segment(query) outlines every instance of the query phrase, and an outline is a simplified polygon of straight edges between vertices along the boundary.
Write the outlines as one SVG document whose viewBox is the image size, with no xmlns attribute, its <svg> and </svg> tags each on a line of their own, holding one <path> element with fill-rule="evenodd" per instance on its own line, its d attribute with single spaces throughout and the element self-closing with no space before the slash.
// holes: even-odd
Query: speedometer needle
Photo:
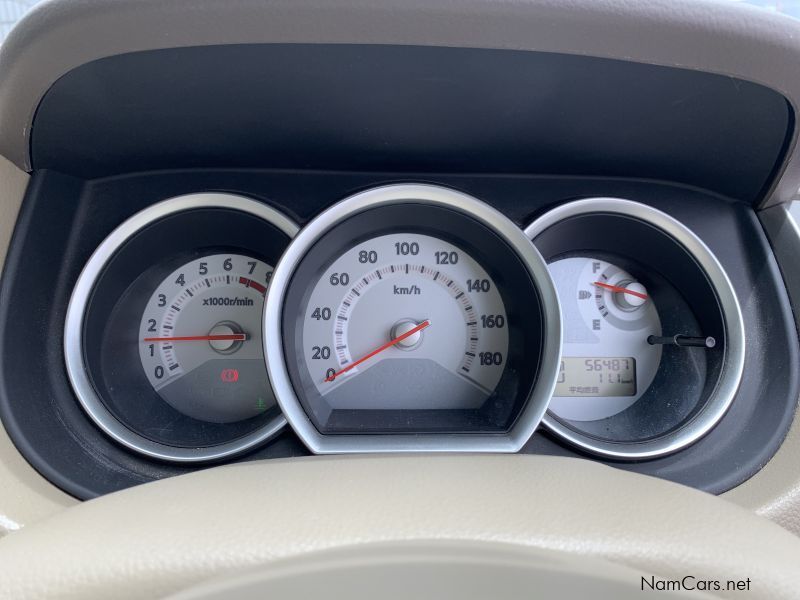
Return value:
<svg viewBox="0 0 800 600">
<path fill-rule="evenodd" d="M 187 341 L 247 341 L 247 334 L 240 333 L 238 334 L 208 335 L 200 336 L 189 336 L 167 337 L 156 337 L 144 338 L 144 342 L 164 342 Z"/>
<path fill-rule="evenodd" d="M 375 349 L 354 362 L 341 369 L 341 370 L 325 378 L 324 382 L 331 382 L 337 377 L 347 372 L 371 358 L 398 343 L 410 337 L 431 325 L 431 320 L 425 320 L 415 327 Z"/>
<path fill-rule="evenodd" d="M 645 294 L 632 290 L 626 288 L 613 285 L 601 282 L 594 282 L 594 285 L 618 293 L 626 293 L 642 299 L 646 301 L 649 297 Z"/>
</svg>

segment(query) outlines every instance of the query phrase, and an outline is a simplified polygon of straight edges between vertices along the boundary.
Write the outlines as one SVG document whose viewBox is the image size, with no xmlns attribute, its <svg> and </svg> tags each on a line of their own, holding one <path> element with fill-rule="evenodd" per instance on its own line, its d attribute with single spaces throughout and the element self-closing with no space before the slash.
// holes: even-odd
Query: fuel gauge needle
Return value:
<svg viewBox="0 0 800 600">
<path fill-rule="evenodd" d="M 425 320 L 413 328 L 375 349 L 354 362 L 348 365 L 339 371 L 325 378 L 324 382 L 331 382 L 337 377 L 347 372 L 371 358 L 398 343 L 410 337 L 431 325 L 431 320 Z"/>
<path fill-rule="evenodd" d="M 593 283 L 594 285 L 617 293 L 625 293 L 639 298 L 643 300 L 648 300 L 648 295 L 632 290 L 622 287 L 609 284 L 602 282 L 597 281 Z"/>
</svg>

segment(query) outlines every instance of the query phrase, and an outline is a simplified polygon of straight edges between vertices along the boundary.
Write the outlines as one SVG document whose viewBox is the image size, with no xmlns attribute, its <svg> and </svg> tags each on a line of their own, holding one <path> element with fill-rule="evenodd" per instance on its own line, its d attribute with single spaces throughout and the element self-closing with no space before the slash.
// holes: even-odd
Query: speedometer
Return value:
<svg viewBox="0 0 800 600">
<path fill-rule="evenodd" d="M 464 450 L 517 451 L 528 438 L 543 415 L 557 376 L 560 341 L 560 315 L 554 288 L 543 260 L 517 226 L 482 202 L 449 189 L 422 185 L 397 185 L 369 190 L 338 203 L 309 224 L 289 247 L 275 270 L 265 311 L 264 339 L 270 377 L 281 409 L 306 444 L 315 452 L 343 452 L 401 450 Z"/>
<path fill-rule="evenodd" d="M 317 280 L 304 314 L 303 357 L 316 389 L 334 409 L 372 408 L 377 409 L 453 409 L 478 407 L 496 390 L 508 352 L 507 314 L 496 284 L 482 266 L 466 252 L 449 243 L 429 235 L 404 233 L 383 235 L 358 244 L 340 256 Z M 373 392 L 384 389 L 379 396 Z"/>
</svg>

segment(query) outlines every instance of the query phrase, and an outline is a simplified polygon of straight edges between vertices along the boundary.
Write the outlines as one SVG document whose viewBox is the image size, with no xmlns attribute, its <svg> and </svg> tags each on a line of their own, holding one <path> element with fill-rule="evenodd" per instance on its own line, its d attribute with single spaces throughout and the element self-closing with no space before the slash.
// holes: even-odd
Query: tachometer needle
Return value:
<svg viewBox="0 0 800 600">
<path fill-rule="evenodd" d="M 642 299 L 644 300 L 648 300 L 648 295 L 632 290 L 626 288 L 613 285 L 601 282 L 593 282 L 594 285 L 617 293 L 626 293 Z"/>
<path fill-rule="evenodd" d="M 347 372 L 383 351 L 423 330 L 432 324 L 430 320 L 423 320 L 420 324 L 399 336 L 382 345 L 376 349 L 370 352 L 359 359 L 343 368 L 339 371 L 325 378 L 324 382 L 331 382 L 337 377 Z"/>
<path fill-rule="evenodd" d="M 238 334 L 210 335 L 198 336 L 159 337 L 144 338 L 144 342 L 164 342 L 187 341 L 247 341 L 247 334 L 240 333 Z"/>
</svg>

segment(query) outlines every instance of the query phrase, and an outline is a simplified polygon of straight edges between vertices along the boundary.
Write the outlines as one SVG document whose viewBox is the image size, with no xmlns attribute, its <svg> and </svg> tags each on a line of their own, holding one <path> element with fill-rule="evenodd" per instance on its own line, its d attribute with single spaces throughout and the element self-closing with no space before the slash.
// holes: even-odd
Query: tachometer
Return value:
<svg viewBox="0 0 800 600">
<path fill-rule="evenodd" d="M 262 202 L 229 194 L 201 193 L 164 200 L 133 215 L 106 238 L 91 257 L 78 280 L 70 302 L 65 327 L 64 343 L 67 371 L 78 400 L 92 420 L 113 439 L 135 451 L 154 458 L 181 462 L 214 460 L 244 452 L 276 435 L 286 425 L 272 392 L 265 366 L 261 331 L 263 307 L 273 266 L 297 229 L 291 220 Z"/>
<path fill-rule="evenodd" d="M 309 447 L 316 452 L 400 450 L 468 450 L 517 451 L 537 425 L 553 387 L 558 366 L 560 322 L 555 292 L 542 260 L 518 228 L 500 214 L 474 198 L 444 188 L 420 185 L 396 185 L 367 191 L 333 206 L 304 229 L 276 268 L 265 314 L 265 340 L 270 374 L 279 403 L 290 422 Z"/>
<path fill-rule="evenodd" d="M 215 423 L 230 423 L 254 417 L 274 406 L 275 402 L 266 376 L 261 339 L 261 318 L 267 285 L 273 268 L 258 259 L 238 254 L 211 254 L 184 264 L 169 274 L 155 290 L 147 303 L 139 325 L 140 337 L 139 354 L 145 374 L 156 392 L 176 410 L 195 419 Z"/>
</svg>

